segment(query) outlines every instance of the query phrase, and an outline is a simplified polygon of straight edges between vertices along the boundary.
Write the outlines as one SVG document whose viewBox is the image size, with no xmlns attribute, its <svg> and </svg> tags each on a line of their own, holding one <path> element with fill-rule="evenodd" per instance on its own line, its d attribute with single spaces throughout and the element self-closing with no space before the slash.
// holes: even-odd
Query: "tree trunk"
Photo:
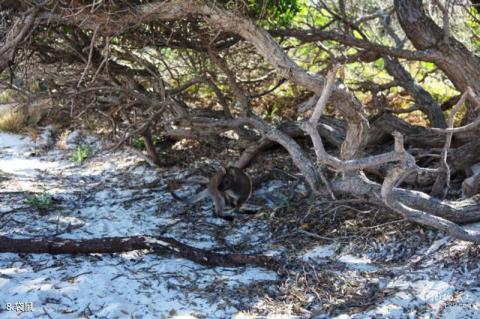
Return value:
<svg viewBox="0 0 480 319">
<path fill-rule="evenodd" d="M 400 84 L 403 87 L 413 96 L 422 112 L 426 113 L 429 119 L 431 127 L 446 128 L 446 122 L 442 110 L 429 93 L 419 85 L 415 81 L 410 74 L 400 63 L 397 58 L 393 58 L 386 56 L 384 58 L 386 71 L 395 78 Z"/>
<path fill-rule="evenodd" d="M 421 50 L 425 50 L 436 51 L 442 54 L 444 58 L 435 62 L 438 67 L 445 73 L 459 91 L 464 92 L 469 85 L 476 92 L 480 92 L 480 58 L 474 55 L 460 42 L 451 36 L 445 39 L 444 30 L 437 25 L 426 13 L 422 7 L 422 0 L 395 0 L 394 5 L 400 24 L 405 33 L 416 49 Z"/>
<path fill-rule="evenodd" d="M 419 126 L 412 125 L 405 121 L 391 114 L 384 114 L 373 121 L 368 132 L 368 140 L 367 145 L 377 145 L 385 142 L 385 139 L 391 139 L 391 134 L 393 131 L 397 131 L 401 133 L 405 136 L 405 143 L 408 145 L 413 145 L 416 147 L 441 147 L 445 141 L 445 137 L 441 134 L 429 131 L 427 128 Z"/>
</svg>

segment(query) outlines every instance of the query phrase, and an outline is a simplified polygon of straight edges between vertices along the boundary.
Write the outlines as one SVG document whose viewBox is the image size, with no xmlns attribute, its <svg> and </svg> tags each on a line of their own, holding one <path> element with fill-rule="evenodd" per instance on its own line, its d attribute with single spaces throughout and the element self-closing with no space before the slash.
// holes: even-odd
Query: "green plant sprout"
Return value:
<svg viewBox="0 0 480 319">
<path fill-rule="evenodd" d="M 77 147 L 74 152 L 71 158 L 71 160 L 79 164 L 83 162 L 88 158 L 89 154 L 89 149 L 87 145 L 83 144 L 83 145 Z"/>
<path fill-rule="evenodd" d="M 45 192 L 42 193 L 38 195 L 32 195 L 27 197 L 26 202 L 28 204 L 39 209 L 48 207 L 51 203 L 51 199 L 49 195 Z"/>
</svg>

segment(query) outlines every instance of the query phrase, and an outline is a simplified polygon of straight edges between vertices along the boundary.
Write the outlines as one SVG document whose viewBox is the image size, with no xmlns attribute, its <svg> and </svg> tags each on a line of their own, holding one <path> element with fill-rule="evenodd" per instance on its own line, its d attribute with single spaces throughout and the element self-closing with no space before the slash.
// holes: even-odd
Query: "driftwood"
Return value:
<svg viewBox="0 0 480 319">
<path fill-rule="evenodd" d="M 436 148 L 440 149 L 444 143 L 445 137 L 432 129 L 427 128 L 420 126 L 413 125 L 391 114 L 384 114 L 379 117 L 372 120 L 368 133 L 366 145 L 381 148 L 387 148 L 386 144 L 392 140 L 391 133 L 395 131 L 402 133 L 405 137 L 405 144 L 418 148 Z M 454 174 L 465 170 L 477 163 L 480 156 L 480 140 L 476 139 L 472 139 L 472 133 L 476 132 L 474 130 L 467 132 L 460 132 L 455 137 L 452 143 L 460 145 L 449 150 L 447 157 L 447 162 L 450 168 L 451 173 Z M 335 147 L 340 147 L 345 136 L 345 122 L 340 120 L 329 117 L 322 117 L 319 121 L 317 128 L 321 137 L 331 145 Z M 239 161 L 243 167 L 247 166 L 251 160 L 261 152 L 279 144 L 273 141 L 264 138 L 246 149 Z M 293 122 L 286 122 L 279 125 L 277 128 L 292 138 L 306 137 L 306 133 L 302 130 L 298 124 Z M 423 174 L 410 176 L 404 181 L 410 184 L 427 185 L 431 185 L 435 180 L 436 172 L 424 172 Z M 384 165 L 376 167 L 369 167 L 365 168 L 366 171 L 378 176 L 383 177 L 387 175 L 390 165 Z M 461 143 L 465 140 L 469 141 L 466 143 Z"/>
<path fill-rule="evenodd" d="M 106 253 L 116 253 L 137 250 L 147 249 L 157 253 L 172 253 L 177 256 L 184 258 L 203 265 L 210 266 L 236 267 L 249 265 L 263 267 L 271 269 L 279 269 L 279 266 L 273 258 L 262 255 L 228 254 L 222 254 L 196 248 L 182 243 L 174 239 L 166 237 L 133 236 L 131 237 L 111 237 L 91 239 L 77 240 L 65 239 L 56 237 L 50 238 L 20 239 L 14 239 L 3 236 L 0 236 L 0 252 L 21 253 L 75 254 Z"/>
</svg>

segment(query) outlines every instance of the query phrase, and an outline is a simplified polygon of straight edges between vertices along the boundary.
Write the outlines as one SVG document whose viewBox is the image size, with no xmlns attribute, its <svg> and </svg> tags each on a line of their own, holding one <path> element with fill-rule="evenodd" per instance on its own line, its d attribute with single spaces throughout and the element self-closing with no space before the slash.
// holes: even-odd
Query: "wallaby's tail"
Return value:
<svg viewBox="0 0 480 319">
<path fill-rule="evenodd" d="M 183 198 L 177 195 L 174 191 L 170 192 L 173 197 L 178 200 L 184 203 L 188 204 L 192 204 L 196 203 L 205 198 L 208 196 L 208 190 L 206 189 L 192 196 L 190 196 L 187 198 Z"/>
</svg>

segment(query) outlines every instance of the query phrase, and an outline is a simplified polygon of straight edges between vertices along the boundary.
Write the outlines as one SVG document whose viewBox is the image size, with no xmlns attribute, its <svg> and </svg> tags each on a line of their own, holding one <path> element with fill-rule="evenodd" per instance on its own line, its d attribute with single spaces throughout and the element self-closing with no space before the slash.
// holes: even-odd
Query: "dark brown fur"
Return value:
<svg viewBox="0 0 480 319">
<path fill-rule="evenodd" d="M 215 215 L 224 219 L 231 221 L 233 220 L 233 216 L 228 216 L 223 214 L 227 205 L 239 210 L 243 203 L 250 197 L 252 190 L 252 186 L 251 179 L 240 169 L 236 167 L 227 167 L 229 168 L 220 167 L 210 178 L 205 189 L 188 199 L 184 199 L 172 192 L 172 195 L 177 199 L 188 204 L 193 204 L 207 197 L 207 196 L 211 198 L 214 204 L 214 209 Z"/>
<path fill-rule="evenodd" d="M 243 203 L 247 201 L 251 194 L 252 190 L 252 183 L 250 178 L 240 169 L 236 167 L 228 167 L 225 175 L 220 186 L 220 190 L 224 192 L 224 196 L 228 204 L 233 207 L 237 210 L 239 210 Z"/>
</svg>

